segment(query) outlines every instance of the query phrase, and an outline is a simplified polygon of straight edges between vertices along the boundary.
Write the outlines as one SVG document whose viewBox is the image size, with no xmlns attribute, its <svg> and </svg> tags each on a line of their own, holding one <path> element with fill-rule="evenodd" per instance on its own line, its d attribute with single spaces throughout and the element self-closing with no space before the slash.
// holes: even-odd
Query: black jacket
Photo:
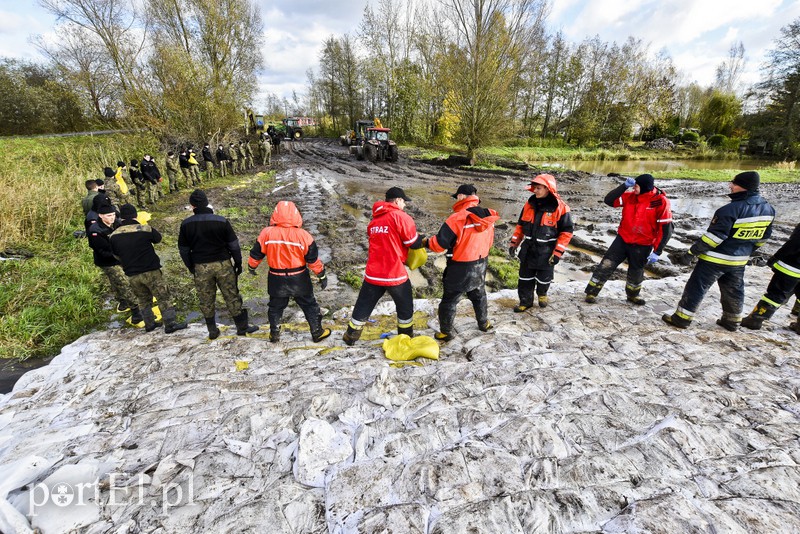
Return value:
<svg viewBox="0 0 800 534">
<path fill-rule="evenodd" d="M 134 166 L 129 166 L 129 175 L 132 182 L 137 188 L 142 189 L 144 188 L 144 180 L 143 176 L 138 167 Z"/>
<path fill-rule="evenodd" d="M 187 218 L 181 223 L 178 241 L 178 246 L 181 258 L 190 272 L 194 272 L 194 266 L 198 264 L 230 260 L 232 257 L 234 266 L 240 268 L 242 264 L 242 257 L 239 241 L 229 221 L 224 217 L 214 214 L 212 208 L 195 208 L 194 215 Z"/>
<path fill-rule="evenodd" d="M 98 219 L 90 227 L 87 232 L 88 243 L 93 251 L 93 257 L 95 265 L 99 267 L 107 267 L 119 265 L 119 262 L 114 255 L 109 238 L 109 235 L 113 232 L 114 228 L 106 226 L 103 221 Z"/>
<path fill-rule="evenodd" d="M 109 238 L 113 252 L 119 261 L 126 275 L 131 276 L 159 269 L 161 268 L 160 260 L 154 249 L 153 244 L 159 243 L 162 238 L 161 234 L 149 225 L 141 225 L 135 219 L 124 220 L 116 230 L 112 232 Z"/>
<path fill-rule="evenodd" d="M 229 160 L 229 158 L 226 153 L 224 149 L 220 148 L 219 147 L 216 151 L 216 156 L 218 161 L 224 161 Z"/>
<path fill-rule="evenodd" d="M 154 160 L 151 159 L 150 161 L 142 160 L 140 164 L 140 171 L 144 179 L 149 182 L 153 184 L 157 184 L 161 178 L 160 172 L 159 171 Z"/>
<path fill-rule="evenodd" d="M 800 278 L 800 224 L 798 224 L 789 238 L 775 253 L 769 260 L 773 270 L 781 272 L 795 278 Z"/>
<path fill-rule="evenodd" d="M 203 147 L 202 152 L 202 156 L 204 160 L 204 161 L 208 162 L 215 163 L 213 159 L 211 149 L 208 147 Z"/>
<path fill-rule="evenodd" d="M 188 159 L 188 154 L 185 150 L 179 154 L 179 167 L 182 168 L 189 168 L 190 165 Z"/>
</svg>

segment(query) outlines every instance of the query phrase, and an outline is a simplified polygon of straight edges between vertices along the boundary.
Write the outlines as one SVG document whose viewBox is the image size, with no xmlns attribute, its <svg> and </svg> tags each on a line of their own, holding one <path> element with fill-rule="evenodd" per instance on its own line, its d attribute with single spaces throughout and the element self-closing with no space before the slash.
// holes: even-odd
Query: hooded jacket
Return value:
<svg viewBox="0 0 800 534">
<path fill-rule="evenodd" d="M 604 202 L 611 207 L 622 207 L 622 216 L 618 230 L 618 235 L 626 244 L 647 246 L 652 247 L 654 252 L 660 255 L 672 235 L 673 219 L 670 202 L 663 191 L 657 188 L 645 193 L 637 194 L 632 191 L 626 191 L 627 187 L 623 184 L 613 190 L 605 197 Z"/>
<path fill-rule="evenodd" d="M 555 178 L 549 175 L 540 175 L 533 181 L 547 187 L 550 194 L 539 200 L 535 195 L 531 196 L 523 207 L 510 242 L 510 247 L 517 247 L 521 245 L 519 256 L 521 261 L 525 261 L 530 267 L 542 267 L 549 266 L 548 260 L 552 254 L 560 258 L 563 254 L 572 237 L 574 226 L 572 221 L 569 207 L 558 195 Z M 533 192 L 533 184 L 526 189 Z"/>
<path fill-rule="evenodd" d="M 475 195 L 471 195 L 453 204 L 453 212 L 441 227 L 437 235 L 430 238 L 427 247 L 434 252 L 446 252 L 447 264 L 443 277 L 443 286 L 446 291 L 470 291 L 484 285 L 489 252 L 494 240 L 494 222 L 500 218 L 496 211 L 478 206 L 480 199 Z"/>
<path fill-rule="evenodd" d="M 708 228 L 701 238 L 690 247 L 690 253 L 702 260 L 721 265 L 734 266 L 744 266 L 754 251 L 765 243 L 771 236 L 775 210 L 757 191 L 742 191 L 728 195 L 732 201 L 716 211 Z"/>
<path fill-rule="evenodd" d="M 302 228 L 302 217 L 295 204 L 290 201 L 282 201 L 277 204 L 270 219 L 270 225 L 262 230 L 250 251 L 248 266 L 254 270 L 265 258 L 269 267 L 268 293 L 273 296 L 293 296 L 313 293 L 308 269 L 319 275 L 324 271 L 324 264 L 318 257 L 318 248 L 312 236 Z"/>
<path fill-rule="evenodd" d="M 210 207 L 195 207 L 193 215 L 182 221 L 179 232 L 178 245 L 181 258 L 190 272 L 194 272 L 195 265 L 220 261 L 228 261 L 232 259 L 234 268 L 241 267 L 242 259 L 239 241 L 228 219 L 214 213 Z"/>
<path fill-rule="evenodd" d="M 369 250 L 364 280 L 371 284 L 381 286 L 394 286 L 402 284 L 409 278 L 404 265 L 408 255 L 408 248 L 422 248 L 422 239 L 417 232 L 415 224 L 412 218 L 394 203 L 385 201 L 379 201 L 374 203 L 372 210 L 372 219 L 367 227 L 367 233 L 369 240 Z"/>
</svg>

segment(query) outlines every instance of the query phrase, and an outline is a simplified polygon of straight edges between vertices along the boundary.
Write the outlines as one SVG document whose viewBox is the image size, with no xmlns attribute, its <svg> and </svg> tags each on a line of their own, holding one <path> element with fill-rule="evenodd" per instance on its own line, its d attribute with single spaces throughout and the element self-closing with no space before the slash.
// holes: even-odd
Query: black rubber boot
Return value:
<svg viewBox="0 0 800 534">
<path fill-rule="evenodd" d="M 214 317 L 209 318 L 205 318 L 205 320 L 209 334 L 208 339 L 213 340 L 219 337 L 220 331 L 218 328 Z"/>
<path fill-rule="evenodd" d="M 361 329 L 356 329 L 349 325 L 348 325 L 347 329 L 342 338 L 345 343 L 349 346 L 354 345 L 356 341 L 358 341 L 361 335 L 362 331 Z"/>
<path fill-rule="evenodd" d="M 761 299 L 756 305 L 750 314 L 741 320 L 741 325 L 749 329 L 757 330 L 761 328 L 764 321 L 770 319 L 777 309 L 775 306 Z"/>
<path fill-rule="evenodd" d="M 138 307 L 139 306 L 135 306 L 131 308 L 131 324 L 135 325 L 142 322 L 144 320 L 140 310 Z"/>
<path fill-rule="evenodd" d="M 271 326 L 270 329 L 269 337 L 269 341 L 273 343 L 276 343 L 280 341 L 280 335 L 281 331 L 280 326 L 276 327 Z"/>
<path fill-rule="evenodd" d="M 595 303 L 598 296 L 604 284 L 597 284 L 590 281 L 587 285 L 584 291 L 586 295 L 585 302 L 590 303 Z"/>
<path fill-rule="evenodd" d="M 249 333 L 253 333 L 259 330 L 258 326 L 248 324 L 248 309 L 243 308 L 241 312 L 238 316 L 234 317 L 234 321 L 236 325 L 237 329 L 237 335 L 244 336 Z"/>
<path fill-rule="evenodd" d="M 320 327 L 319 330 L 312 330 L 311 334 L 312 336 L 312 340 L 316 343 L 321 341 L 331 335 L 331 330 L 327 328 Z"/>
<path fill-rule="evenodd" d="M 733 332 L 738 330 L 740 323 L 729 319 L 721 318 L 716 321 L 717 325 L 722 327 L 729 331 Z"/>
<path fill-rule="evenodd" d="M 790 315 L 795 316 L 796 316 L 800 315 L 800 298 L 797 298 L 790 312 Z"/>
<path fill-rule="evenodd" d="M 410 337 L 414 337 L 413 330 L 413 325 L 412 325 L 404 327 L 398 326 L 398 334 L 404 334 L 409 336 Z"/>
<path fill-rule="evenodd" d="M 640 292 L 640 289 L 633 290 L 626 288 L 626 293 L 627 301 L 637 305 L 642 305 L 646 304 L 646 300 L 639 296 Z"/>
<path fill-rule="evenodd" d="M 684 319 L 676 314 L 662 314 L 662 320 L 667 323 L 677 328 L 684 329 L 688 328 L 691 324 L 691 320 Z"/>
<path fill-rule="evenodd" d="M 187 327 L 187 322 L 176 322 L 176 315 L 174 309 L 169 309 L 172 311 L 165 311 L 162 313 L 162 317 L 164 324 L 164 330 L 166 334 L 170 334 L 179 330 L 186 329 Z"/>
</svg>

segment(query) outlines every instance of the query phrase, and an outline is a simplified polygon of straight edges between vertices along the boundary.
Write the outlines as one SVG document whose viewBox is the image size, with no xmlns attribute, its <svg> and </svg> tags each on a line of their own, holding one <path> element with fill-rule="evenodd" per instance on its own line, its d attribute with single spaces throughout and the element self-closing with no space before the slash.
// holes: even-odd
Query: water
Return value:
<svg viewBox="0 0 800 534">
<path fill-rule="evenodd" d="M 597 174 L 608 174 L 614 172 L 625 175 L 664 171 L 671 171 L 683 169 L 694 170 L 722 170 L 727 169 L 756 170 L 769 167 L 776 162 L 765 160 L 741 160 L 734 159 L 730 160 L 639 160 L 617 161 L 601 161 L 597 160 L 587 161 L 535 162 L 530 165 L 537 167 L 550 167 L 577 170 Z"/>
</svg>

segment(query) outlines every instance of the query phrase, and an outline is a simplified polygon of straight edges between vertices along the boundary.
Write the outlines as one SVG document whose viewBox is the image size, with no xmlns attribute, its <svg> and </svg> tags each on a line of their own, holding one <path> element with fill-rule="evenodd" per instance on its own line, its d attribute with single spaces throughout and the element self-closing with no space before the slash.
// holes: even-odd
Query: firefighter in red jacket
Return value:
<svg viewBox="0 0 800 534">
<path fill-rule="evenodd" d="M 595 269 L 585 291 L 585 302 L 594 303 L 605 282 L 609 279 L 619 264 L 627 259 L 628 267 L 626 284 L 625 288 L 628 302 L 642 306 L 647 301 L 639 296 L 644 276 L 645 266 L 658 260 L 672 233 L 673 224 L 670 202 L 663 191 L 654 186 L 654 177 L 649 174 L 642 174 L 635 179 L 627 178 L 625 182 L 607 194 L 603 201 L 610 207 L 622 207 L 622 216 L 616 237 Z M 633 191 L 625 191 L 632 187 Z"/>
<path fill-rule="evenodd" d="M 533 179 L 527 189 L 533 193 L 523 207 L 509 245 L 509 254 L 512 258 L 518 256 L 520 261 L 518 291 L 519 305 L 514 308 L 514 312 L 523 312 L 533 305 L 534 289 L 538 297 L 538 305 L 545 308 L 548 304 L 548 291 L 554 275 L 554 267 L 559 261 L 573 235 L 573 225 L 569 207 L 558 195 L 555 178 L 548 174 L 540 174 Z"/>
<path fill-rule="evenodd" d="M 403 211 L 406 202 L 410 200 L 400 187 L 393 187 L 386 191 L 385 200 L 374 203 L 372 210 L 372 219 L 367 228 L 369 247 L 365 276 L 346 331 L 342 338 L 347 345 L 353 345 L 360 337 L 363 327 L 379 299 L 388 291 L 395 304 L 397 312 L 398 333 L 413 336 L 413 304 L 412 287 L 404 265 L 410 248 L 414 249 L 423 248 L 423 237 L 418 234 L 413 219 Z"/>
<path fill-rule="evenodd" d="M 302 226 L 302 217 L 294 203 L 289 201 L 280 201 L 276 207 L 270 219 L 270 225 L 262 230 L 251 250 L 248 262 L 248 272 L 255 276 L 258 265 L 266 258 L 269 267 L 268 282 L 268 293 L 270 297 L 268 305 L 268 317 L 270 325 L 270 342 L 279 342 L 282 314 L 292 297 L 303 312 L 309 325 L 313 341 L 318 342 L 328 337 L 331 333 L 330 329 L 321 327 L 322 318 L 320 308 L 314 296 L 309 269 L 317 275 L 323 290 L 327 287 L 327 279 L 324 265 L 318 257 L 318 249 L 313 237 Z"/>
<path fill-rule="evenodd" d="M 453 324 L 456 313 L 456 307 L 464 292 L 472 303 L 479 329 L 484 332 L 489 330 L 492 326 L 488 318 L 488 306 L 485 288 L 485 280 L 489 252 L 494 240 L 494 223 L 499 217 L 496 211 L 478 206 L 480 202 L 475 186 L 469 184 L 459 185 L 456 193 L 451 196 L 458 201 L 453 205 L 453 214 L 449 216 L 436 235 L 425 241 L 425 246 L 435 253 L 446 252 L 447 264 L 443 274 L 443 295 L 438 309 L 439 331 L 434 336 L 437 340 L 446 341 L 453 339 Z"/>
</svg>

